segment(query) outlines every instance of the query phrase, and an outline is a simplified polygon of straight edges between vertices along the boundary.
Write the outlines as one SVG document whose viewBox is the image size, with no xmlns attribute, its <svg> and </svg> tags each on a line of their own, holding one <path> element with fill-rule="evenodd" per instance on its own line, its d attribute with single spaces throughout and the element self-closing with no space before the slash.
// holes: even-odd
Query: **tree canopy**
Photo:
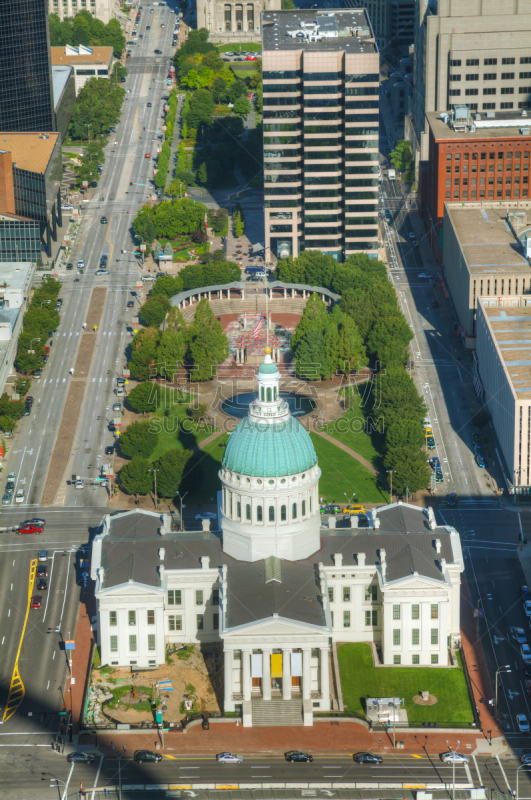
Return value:
<svg viewBox="0 0 531 800">
<path fill-rule="evenodd" d="M 139 313 L 140 318 L 149 326 L 159 327 L 165 319 L 166 315 L 171 308 L 171 304 L 168 298 L 164 295 L 158 295 L 147 300 L 140 308 Z"/>
<path fill-rule="evenodd" d="M 157 493 L 159 497 L 166 498 L 173 498 L 179 490 L 182 481 L 186 466 L 192 455 L 192 450 L 181 450 L 176 448 L 166 452 L 155 462 L 154 466 L 157 471 Z"/>
<path fill-rule="evenodd" d="M 146 458 L 137 456 L 123 466 L 119 474 L 119 481 L 124 491 L 130 494 L 147 495 L 153 488 L 153 475 L 151 462 Z"/>
<path fill-rule="evenodd" d="M 120 448 L 124 454 L 130 458 L 137 456 L 148 458 L 156 447 L 158 439 L 156 432 L 152 430 L 152 425 L 150 420 L 142 420 L 131 423 L 125 430 L 120 438 Z"/>
<path fill-rule="evenodd" d="M 56 46 L 71 45 L 76 46 L 80 45 L 95 46 L 111 46 L 115 57 L 120 58 L 126 42 L 121 26 L 117 19 L 111 19 L 107 25 L 100 20 L 92 16 L 88 10 L 84 9 L 80 11 L 73 17 L 62 20 L 54 13 L 49 14 L 50 46 Z"/>
</svg>

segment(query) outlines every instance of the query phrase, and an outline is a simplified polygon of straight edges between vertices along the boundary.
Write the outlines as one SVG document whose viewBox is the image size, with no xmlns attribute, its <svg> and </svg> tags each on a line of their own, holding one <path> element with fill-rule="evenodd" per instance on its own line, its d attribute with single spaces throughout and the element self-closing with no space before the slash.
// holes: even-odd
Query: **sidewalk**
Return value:
<svg viewBox="0 0 531 800">
<path fill-rule="evenodd" d="M 94 634 L 91 628 L 91 617 L 96 616 L 96 608 L 93 582 L 89 580 L 87 587 L 84 591 L 79 613 L 75 637 L 75 649 L 72 653 L 72 675 L 67 681 L 65 696 L 65 711 L 71 711 L 72 721 L 72 734 L 77 735 L 81 727 L 83 712 L 83 704 L 85 688 L 90 671 L 90 656 Z"/>
</svg>

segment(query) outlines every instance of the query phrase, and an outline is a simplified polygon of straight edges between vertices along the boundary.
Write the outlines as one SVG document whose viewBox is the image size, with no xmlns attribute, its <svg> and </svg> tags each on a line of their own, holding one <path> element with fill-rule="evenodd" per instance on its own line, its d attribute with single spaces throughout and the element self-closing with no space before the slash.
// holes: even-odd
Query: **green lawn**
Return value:
<svg viewBox="0 0 531 800">
<path fill-rule="evenodd" d="M 355 490 L 356 493 L 355 502 L 368 503 L 389 503 L 389 496 L 381 487 L 376 477 L 371 474 L 363 465 L 351 456 L 316 434 L 311 435 L 322 473 L 319 484 L 319 496 L 323 498 L 323 502 L 345 502 L 345 493 L 350 497 Z"/>
<path fill-rule="evenodd" d="M 190 471 L 186 477 L 187 489 L 189 493 L 188 502 L 205 503 L 216 502 L 216 495 L 221 486 L 218 474 L 228 438 L 228 434 L 222 434 L 215 439 L 198 452 L 190 464 Z"/>
<path fill-rule="evenodd" d="M 233 44 L 220 45 L 218 48 L 219 52 L 260 52 L 262 48 L 260 43 L 249 43 Z"/>
<path fill-rule="evenodd" d="M 345 711 L 365 715 L 365 697 L 397 697 L 404 698 L 409 723 L 417 724 L 430 721 L 436 722 L 465 724 L 474 722 L 464 675 L 461 669 L 453 668 L 407 667 L 374 668 L 370 646 L 362 643 L 351 643 L 342 645 L 338 649 L 338 656 Z M 413 702 L 411 698 L 426 689 L 439 700 L 434 706 L 420 706 Z"/>
<path fill-rule="evenodd" d="M 161 408 L 151 415 L 152 418 L 157 418 L 161 420 L 157 446 L 150 457 L 150 460 L 155 461 L 166 452 L 171 449 L 192 450 L 194 446 L 212 434 L 211 427 L 205 424 L 196 423 L 188 416 L 187 411 L 191 397 L 187 395 L 181 404 L 176 404 L 167 409 Z"/>
<path fill-rule="evenodd" d="M 362 399 L 358 397 L 358 401 L 340 419 L 328 424 L 325 430 L 330 435 L 369 461 L 375 468 L 380 470 L 383 468 L 382 461 L 384 450 L 383 434 L 375 428 L 380 426 L 377 410 L 372 409 L 372 402 L 367 402 L 367 408 L 364 407 Z"/>
</svg>

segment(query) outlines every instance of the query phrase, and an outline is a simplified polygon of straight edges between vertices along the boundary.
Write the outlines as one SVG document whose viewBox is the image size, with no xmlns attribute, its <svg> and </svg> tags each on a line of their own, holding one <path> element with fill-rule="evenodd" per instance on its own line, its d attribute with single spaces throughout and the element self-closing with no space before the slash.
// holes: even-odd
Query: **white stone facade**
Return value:
<svg viewBox="0 0 531 800">
<path fill-rule="evenodd" d="M 88 10 L 92 15 L 106 24 L 116 16 L 116 10 L 120 7 L 117 0 L 48 0 L 49 12 L 58 15 L 61 20 L 66 18 L 75 16 L 80 10 Z"/>
</svg>

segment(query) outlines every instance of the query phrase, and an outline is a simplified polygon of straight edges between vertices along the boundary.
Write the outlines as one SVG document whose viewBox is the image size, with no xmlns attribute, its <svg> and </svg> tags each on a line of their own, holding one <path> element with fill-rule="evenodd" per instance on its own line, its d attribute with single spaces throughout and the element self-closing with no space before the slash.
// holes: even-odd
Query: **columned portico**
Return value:
<svg viewBox="0 0 531 800">
<path fill-rule="evenodd" d="M 271 700 L 271 659 L 272 651 L 269 649 L 264 649 L 262 652 L 263 663 L 262 674 L 262 696 L 264 700 Z"/>
<path fill-rule="evenodd" d="M 252 685 L 251 676 L 251 650 L 242 650 L 242 673 L 243 697 L 244 701 L 251 701 L 251 696 Z M 232 688 L 231 693 L 232 695 Z"/>
<path fill-rule="evenodd" d="M 303 664 L 302 687 L 302 695 L 304 700 L 309 700 L 311 695 L 311 652 L 310 648 L 303 648 Z"/>
<path fill-rule="evenodd" d="M 282 695 L 284 700 L 291 700 L 291 695 L 292 682 L 291 675 L 291 666 L 290 662 L 291 656 L 291 650 L 283 649 L 282 653 L 283 657 L 282 668 Z"/>
</svg>

